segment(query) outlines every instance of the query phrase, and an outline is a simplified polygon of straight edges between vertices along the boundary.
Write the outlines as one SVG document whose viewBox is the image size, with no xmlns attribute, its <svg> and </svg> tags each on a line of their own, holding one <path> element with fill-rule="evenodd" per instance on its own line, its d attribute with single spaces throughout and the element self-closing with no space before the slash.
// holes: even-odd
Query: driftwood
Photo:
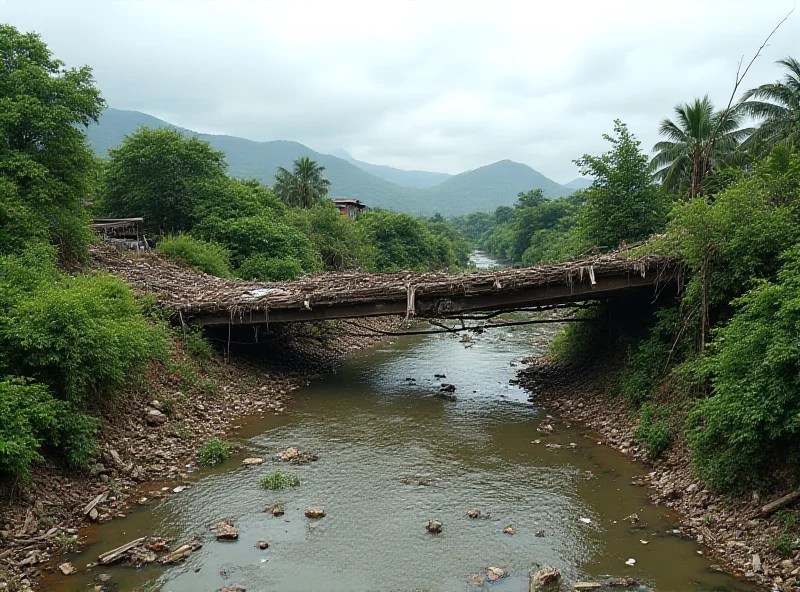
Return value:
<svg viewBox="0 0 800 592">
<path fill-rule="evenodd" d="M 93 509 L 100 503 L 104 502 L 108 497 L 110 492 L 107 490 L 101 494 L 96 497 L 91 501 L 87 504 L 83 510 L 82 515 L 90 514 Z"/>
<path fill-rule="evenodd" d="M 122 558 L 125 552 L 135 547 L 145 541 L 147 537 L 141 537 L 126 544 L 105 553 L 99 555 L 98 559 L 101 564 L 110 564 Z"/>
<path fill-rule="evenodd" d="M 761 516 L 766 516 L 792 503 L 800 498 L 800 491 L 794 491 L 779 498 L 769 503 L 762 507 L 760 512 Z"/>
</svg>

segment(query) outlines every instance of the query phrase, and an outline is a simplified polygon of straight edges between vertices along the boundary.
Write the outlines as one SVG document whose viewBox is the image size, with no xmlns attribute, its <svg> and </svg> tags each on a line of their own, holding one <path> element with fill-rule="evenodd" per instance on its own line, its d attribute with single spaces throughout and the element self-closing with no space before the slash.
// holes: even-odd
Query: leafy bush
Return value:
<svg viewBox="0 0 800 592">
<path fill-rule="evenodd" d="M 439 267 L 439 259 L 434 236 L 423 222 L 407 214 L 381 211 L 377 212 L 363 213 L 355 222 L 361 240 L 370 247 L 371 252 L 364 254 L 369 261 L 369 267 L 375 271 L 386 272 L 405 269 L 414 270 L 425 270 Z"/>
<path fill-rule="evenodd" d="M 680 312 L 677 307 L 669 307 L 656 310 L 651 327 L 644 327 L 647 331 L 644 338 L 637 336 L 632 338 L 629 355 L 620 382 L 621 393 L 630 402 L 638 405 L 649 399 L 658 387 L 668 368 L 668 364 L 674 364 L 682 361 L 682 356 L 686 348 L 686 340 L 679 340 L 676 345 L 676 335 L 680 335 L 681 325 Z"/>
<path fill-rule="evenodd" d="M 104 274 L 63 278 L 54 284 L 42 287 L 13 306 L 0 328 L 0 349 L 5 350 L 3 362 L 13 368 L 16 374 L 28 376 L 50 386 L 55 396 L 81 404 L 98 400 L 101 396 L 111 394 L 142 370 L 149 360 L 166 358 L 168 343 L 163 329 L 145 320 L 129 288 L 118 278 Z"/>
<path fill-rule="evenodd" d="M 776 282 L 762 282 L 734 303 L 736 310 L 730 322 L 715 331 L 709 354 L 696 365 L 698 377 L 711 381 L 713 395 L 696 403 L 689 416 L 689 440 L 695 467 L 713 488 L 724 490 L 740 489 L 755 483 L 768 472 L 778 459 L 797 461 L 796 442 L 800 412 L 800 352 L 797 329 L 800 324 L 800 247 L 795 247 L 785 255 L 785 262 Z"/>
<path fill-rule="evenodd" d="M 93 438 L 100 424 L 97 420 L 80 412 L 68 403 L 54 399 L 44 385 L 32 383 L 19 379 L 6 379 L 0 382 L 0 473 L 16 480 L 27 480 L 30 476 L 32 464 L 42 459 L 39 450 L 45 442 L 64 453 L 69 465 L 74 468 L 83 468 L 99 452 Z"/>
<path fill-rule="evenodd" d="M 273 281 L 291 281 L 297 279 L 302 273 L 302 263 L 293 257 L 288 257 L 283 259 L 272 257 L 262 254 L 256 254 L 244 260 L 237 272 L 243 279 L 248 280 Z"/>
<path fill-rule="evenodd" d="M 260 486 L 265 489 L 276 490 L 291 487 L 295 487 L 300 485 L 300 480 L 297 476 L 281 472 L 279 468 L 273 473 L 269 473 L 263 476 L 260 481 Z"/>
<path fill-rule="evenodd" d="M 183 335 L 182 340 L 187 351 L 192 357 L 201 361 L 206 362 L 212 359 L 214 350 L 208 340 L 204 337 L 202 327 L 187 327 Z"/>
<path fill-rule="evenodd" d="M 198 464 L 211 466 L 222 462 L 231 456 L 231 445 L 227 442 L 218 438 L 211 438 L 205 442 L 198 454 Z"/>
<path fill-rule="evenodd" d="M 288 224 L 280 217 L 267 210 L 255 216 L 221 221 L 215 228 L 209 229 L 215 240 L 225 245 L 231 250 L 234 263 L 239 266 L 243 265 L 245 260 L 254 255 L 262 255 L 269 258 L 282 259 L 294 258 L 299 261 L 304 271 L 311 272 L 319 270 L 320 265 L 317 254 L 311 241 L 304 233 Z"/>
<path fill-rule="evenodd" d="M 636 440 L 647 447 L 647 455 L 649 459 L 655 459 L 661 456 L 668 448 L 671 440 L 671 430 L 667 423 L 661 418 L 663 411 L 649 402 L 642 405 L 639 424 L 635 433 Z"/>
<path fill-rule="evenodd" d="M 156 250 L 171 259 L 182 261 L 203 272 L 220 277 L 229 277 L 231 273 L 229 251 L 220 245 L 194 238 L 188 235 L 181 234 L 168 237 L 159 242 Z"/>
</svg>

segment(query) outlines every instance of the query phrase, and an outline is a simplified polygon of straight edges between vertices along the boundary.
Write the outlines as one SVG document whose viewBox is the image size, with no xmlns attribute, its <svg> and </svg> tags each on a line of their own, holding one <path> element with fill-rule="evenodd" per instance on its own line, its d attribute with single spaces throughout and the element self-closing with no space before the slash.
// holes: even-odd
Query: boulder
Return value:
<svg viewBox="0 0 800 592">
<path fill-rule="evenodd" d="M 232 520 L 224 520 L 215 526 L 217 532 L 216 537 L 217 541 L 230 540 L 238 540 L 239 530 L 235 528 Z"/>
<path fill-rule="evenodd" d="M 160 411 L 156 409 L 151 409 L 147 412 L 146 419 L 146 424 L 153 426 L 158 426 L 162 425 L 168 421 L 168 418 Z"/>
<path fill-rule="evenodd" d="M 533 577 L 533 583 L 534 589 L 546 588 L 557 585 L 561 578 L 561 574 L 559 569 L 554 567 L 545 567 L 545 568 L 536 572 Z"/>
<path fill-rule="evenodd" d="M 248 467 L 253 466 L 257 466 L 263 464 L 264 460 L 261 458 L 253 457 L 255 458 L 245 458 L 241 463 L 242 466 Z"/>
<path fill-rule="evenodd" d="M 498 567 L 488 567 L 486 570 L 487 579 L 493 582 L 505 577 L 509 574 L 503 569 Z"/>
<path fill-rule="evenodd" d="M 436 534 L 441 533 L 442 529 L 442 523 L 437 520 L 429 520 L 425 528 L 430 532 Z"/>
<path fill-rule="evenodd" d="M 473 509 L 468 510 L 467 514 L 469 517 L 475 519 L 475 518 L 479 518 L 481 516 L 481 512 L 477 509 Z"/>
<path fill-rule="evenodd" d="M 305 510 L 305 516 L 309 518 L 321 518 L 326 516 L 325 511 L 323 507 L 310 507 Z"/>
</svg>

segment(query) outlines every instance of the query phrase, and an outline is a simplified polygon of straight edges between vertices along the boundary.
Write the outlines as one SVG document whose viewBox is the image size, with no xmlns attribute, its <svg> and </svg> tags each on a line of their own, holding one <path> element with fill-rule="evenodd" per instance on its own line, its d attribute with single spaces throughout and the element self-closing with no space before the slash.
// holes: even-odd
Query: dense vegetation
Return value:
<svg viewBox="0 0 800 592">
<path fill-rule="evenodd" d="M 655 311 L 650 301 L 620 300 L 582 312 L 610 322 L 573 325 L 554 342 L 553 355 L 568 361 L 622 359 L 622 377 L 613 387 L 640 415 L 637 437 L 655 457 L 677 440 L 687 441 L 697 473 L 714 488 L 732 491 L 769 483 L 780 467 L 783 479 L 798 479 L 800 419 L 800 201 L 800 67 L 792 57 L 781 61 L 784 79 L 749 90 L 733 109 L 718 112 L 705 97 L 675 108 L 675 120 L 664 119 L 652 160 L 622 122 L 615 122 L 607 153 L 580 157 L 575 163 L 594 183 L 570 196 L 551 200 L 540 187 L 517 193 L 517 203 L 447 221 L 439 215 L 426 219 L 374 209 L 353 219 L 341 215 L 328 198 L 327 164 L 304 158 L 277 173 L 275 188 L 230 176 L 225 154 L 199 138 L 166 127 L 132 132 L 100 162 L 83 142 L 86 126 L 99 117 L 104 105 L 89 68 L 70 69 L 54 58 L 39 37 L 0 25 L 0 125 L 6 141 L 0 146 L 0 478 L 11 488 L 28 477 L 43 451 L 79 470 L 97 455 L 98 416 L 130 385 L 136 385 L 148 365 L 170 355 L 167 329 L 153 317 L 148 301 L 137 300 L 121 280 L 80 267 L 88 260 L 89 214 L 144 217 L 146 235 L 160 253 L 214 275 L 287 281 L 305 273 L 358 268 L 372 272 L 466 268 L 471 243 L 514 263 L 529 265 L 617 249 L 668 255 L 684 263 L 688 281 L 680 295 L 664 295 Z M 210 356 L 208 345 L 192 333 L 195 351 Z M 740 128 L 744 116 L 756 119 L 754 130 Z"/>
<path fill-rule="evenodd" d="M 514 208 L 499 206 L 493 214 L 474 213 L 452 221 L 475 245 L 509 262 L 530 265 L 567 259 L 596 251 L 613 249 L 626 242 L 637 242 L 662 229 L 665 223 L 670 197 L 664 190 L 653 182 L 647 157 L 640 150 L 639 143 L 622 122 L 615 121 L 614 135 L 603 136 L 610 144 L 609 151 L 599 156 L 586 155 L 575 161 L 583 174 L 591 176 L 595 181 L 590 187 L 566 198 L 547 200 L 539 189 L 519 194 Z"/>
<path fill-rule="evenodd" d="M 144 217 L 146 236 L 161 254 L 217 276 L 283 280 L 293 279 L 304 273 L 360 267 L 369 271 L 453 269 L 468 265 L 469 245 L 444 219 L 423 220 L 390 212 L 369 212 L 354 220 L 342 215 L 326 196 L 325 170 L 313 161 L 299 160 L 293 171 L 279 171 L 278 195 L 258 182 L 230 178 L 224 154 L 203 141 L 171 129 L 140 129 L 111 151 L 107 160 L 96 160 L 85 142 L 86 125 L 97 119 L 105 106 L 88 67 L 69 69 L 54 57 L 38 36 L 1 25 L 0 38 L 0 124 L 5 141 L 0 146 L 0 485 L 6 494 L 30 477 L 32 465 L 42 459 L 43 452 L 75 469 L 85 468 L 97 457 L 99 418 L 124 391 L 140 387 L 148 364 L 169 359 L 171 344 L 166 326 L 152 314 L 149 301 L 137 300 L 121 279 L 88 270 L 91 213 L 107 216 Z M 210 346 L 193 332 L 185 345 L 190 352 L 207 358 Z"/>
<path fill-rule="evenodd" d="M 536 233 L 553 231 L 540 222 L 529 223 L 541 202 L 526 206 L 522 194 L 515 210 L 497 211 L 491 219 L 471 215 L 457 222 L 480 245 L 513 261 L 528 263 L 550 260 L 634 244 L 633 254 L 662 254 L 683 262 L 688 280 L 681 294 L 662 297 L 655 312 L 650 302 L 611 302 L 580 314 L 598 317 L 607 322 L 568 326 L 552 346 L 552 354 L 563 361 L 608 364 L 609 360 L 622 360 L 621 376 L 608 389 L 627 399 L 640 415 L 637 437 L 653 457 L 664 453 L 673 441 L 687 441 L 696 473 L 716 490 L 735 491 L 772 484 L 777 475 L 793 484 L 800 476 L 800 422 L 800 250 L 800 155 L 796 144 L 800 97 L 796 61 L 790 58 L 780 62 L 789 72 L 782 82 L 757 87 L 728 112 L 716 112 L 706 98 L 676 108 L 677 123 L 665 119 L 660 130 L 666 139 L 656 144 L 649 170 L 659 185 L 643 177 L 644 155 L 619 148 L 628 143 L 618 124 L 612 150 L 598 159 L 585 157 L 577 162 L 596 180 L 590 188 L 579 193 L 551 244 L 559 247 L 539 258 Z M 760 126 L 752 130 L 739 127 L 743 114 L 755 116 Z M 754 104 L 753 97 L 767 100 Z"/>
</svg>

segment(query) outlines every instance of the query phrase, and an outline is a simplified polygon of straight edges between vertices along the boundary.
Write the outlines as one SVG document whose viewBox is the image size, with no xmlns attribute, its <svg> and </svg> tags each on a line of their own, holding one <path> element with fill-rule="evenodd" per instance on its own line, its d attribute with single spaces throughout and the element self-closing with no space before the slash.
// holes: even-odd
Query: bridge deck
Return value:
<svg viewBox="0 0 800 592">
<path fill-rule="evenodd" d="M 137 292 L 152 294 L 163 307 L 179 313 L 185 322 L 207 325 L 222 324 L 252 324 L 364 317 L 408 313 L 421 318 L 446 318 L 479 311 L 511 310 L 516 308 L 609 298 L 634 290 L 650 290 L 655 294 L 656 288 L 677 280 L 677 267 L 666 258 L 652 257 L 627 259 L 616 256 L 603 256 L 564 264 L 453 275 L 438 273 L 401 272 L 388 274 L 371 274 L 359 272 L 328 273 L 283 283 L 264 283 L 218 278 L 192 270 L 152 254 L 140 255 L 99 248 L 94 253 L 98 267 L 120 276 L 132 285 Z"/>
</svg>

